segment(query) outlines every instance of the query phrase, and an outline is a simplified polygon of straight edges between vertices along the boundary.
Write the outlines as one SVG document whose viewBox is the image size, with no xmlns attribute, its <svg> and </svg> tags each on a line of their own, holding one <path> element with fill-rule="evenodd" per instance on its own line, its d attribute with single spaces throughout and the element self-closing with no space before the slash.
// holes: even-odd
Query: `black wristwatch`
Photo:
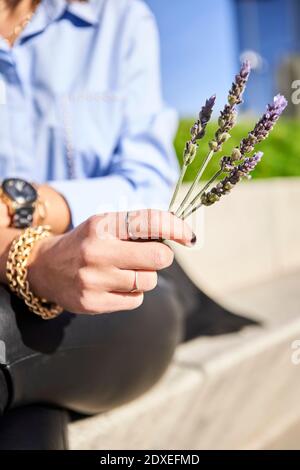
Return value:
<svg viewBox="0 0 300 470">
<path fill-rule="evenodd" d="M 10 216 L 12 221 L 10 226 L 17 228 L 26 228 L 32 225 L 33 221 L 33 216 L 35 211 L 38 198 L 38 193 L 34 186 L 30 183 L 24 180 L 17 178 L 8 178 L 3 181 L 0 190 L 0 198 L 7 204 Z"/>
</svg>

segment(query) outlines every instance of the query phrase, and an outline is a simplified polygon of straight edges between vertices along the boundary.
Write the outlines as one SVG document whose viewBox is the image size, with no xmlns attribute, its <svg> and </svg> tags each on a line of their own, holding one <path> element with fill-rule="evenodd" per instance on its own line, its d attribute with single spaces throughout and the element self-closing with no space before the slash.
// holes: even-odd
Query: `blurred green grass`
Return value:
<svg viewBox="0 0 300 470">
<path fill-rule="evenodd" d="M 257 146 L 257 150 L 263 151 L 265 156 L 252 174 L 253 178 L 264 178 L 288 176 L 300 176 L 300 121 L 286 118 L 281 118 L 266 141 Z M 236 125 L 231 134 L 233 136 L 224 145 L 222 152 L 215 155 L 204 175 L 206 180 L 213 175 L 218 168 L 218 164 L 222 155 L 230 155 L 231 149 L 238 145 L 241 139 L 253 128 L 255 121 L 242 121 Z M 207 143 L 212 138 L 217 127 L 217 123 L 212 123 L 207 128 L 207 133 L 204 139 L 200 143 L 199 152 L 197 157 L 187 171 L 185 181 L 191 181 L 195 176 L 199 163 L 199 159 L 203 159 L 207 152 Z M 189 136 L 189 132 L 193 123 L 193 119 L 182 119 L 175 140 L 175 147 L 179 162 L 182 164 L 182 156 L 185 143 Z"/>
</svg>

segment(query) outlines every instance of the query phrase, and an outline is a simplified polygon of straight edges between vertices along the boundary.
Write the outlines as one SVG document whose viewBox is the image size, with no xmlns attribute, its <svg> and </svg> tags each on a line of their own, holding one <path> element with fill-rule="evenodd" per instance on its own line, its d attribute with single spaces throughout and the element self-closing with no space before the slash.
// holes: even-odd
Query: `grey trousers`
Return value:
<svg viewBox="0 0 300 470">
<path fill-rule="evenodd" d="M 179 266 L 175 263 L 161 274 L 158 287 L 146 295 L 143 305 L 135 311 L 100 315 L 92 317 L 65 313 L 53 321 L 44 321 L 26 310 L 23 303 L 0 286 L 0 415 L 0 449 L 63 449 L 67 447 L 66 424 L 69 414 L 66 410 L 87 414 L 98 413 L 112 409 L 137 397 L 154 385 L 166 370 L 179 343 L 202 335 L 209 336 L 231 333 L 254 323 L 253 320 L 229 312 L 195 287 Z"/>
<path fill-rule="evenodd" d="M 109 410 L 134 399 L 155 384 L 168 367 L 175 349 L 183 336 L 183 317 L 181 305 L 177 298 L 173 282 L 161 276 L 157 289 L 145 295 L 144 305 L 133 311 L 99 315 L 95 316 L 76 315 L 66 312 L 55 320 L 45 321 L 30 313 L 21 301 L 12 295 L 5 288 L 0 287 L 0 409 L 3 415 L 0 419 L 0 449 L 61 449 L 66 447 L 65 426 L 67 416 L 66 409 L 87 414 L 97 413 Z"/>
</svg>

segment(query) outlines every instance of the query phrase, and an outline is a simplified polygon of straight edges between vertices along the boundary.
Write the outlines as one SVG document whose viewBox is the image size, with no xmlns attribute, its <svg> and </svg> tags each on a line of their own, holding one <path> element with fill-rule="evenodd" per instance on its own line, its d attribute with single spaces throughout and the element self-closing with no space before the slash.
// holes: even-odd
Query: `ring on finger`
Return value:
<svg viewBox="0 0 300 470">
<path fill-rule="evenodd" d="M 127 233 L 128 239 L 132 240 L 136 239 L 135 238 L 133 234 L 130 230 L 130 222 L 129 220 L 130 212 L 127 211 L 125 218 L 126 231 Z"/>
</svg>

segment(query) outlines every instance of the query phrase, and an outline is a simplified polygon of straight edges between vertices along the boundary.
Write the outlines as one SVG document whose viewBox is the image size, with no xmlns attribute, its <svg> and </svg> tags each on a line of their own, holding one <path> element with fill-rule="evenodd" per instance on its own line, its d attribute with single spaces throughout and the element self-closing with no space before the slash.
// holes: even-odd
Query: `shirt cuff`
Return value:
<svg viewBox="0 0 300 470">
<path fill-rule="evenodd" d="M 109 177 L 94 178 L 78 180 L 61 180 L 48 182 L 49 184 L 65 198 L 69 206 L 72 217 L 72 225 L 75 227 L 91 216 L 96 214 L 126 210 L 132 206 L 135 191 L 131 183 L 123 177 L 119 176 L 107 176 Z"/>
</svg>

